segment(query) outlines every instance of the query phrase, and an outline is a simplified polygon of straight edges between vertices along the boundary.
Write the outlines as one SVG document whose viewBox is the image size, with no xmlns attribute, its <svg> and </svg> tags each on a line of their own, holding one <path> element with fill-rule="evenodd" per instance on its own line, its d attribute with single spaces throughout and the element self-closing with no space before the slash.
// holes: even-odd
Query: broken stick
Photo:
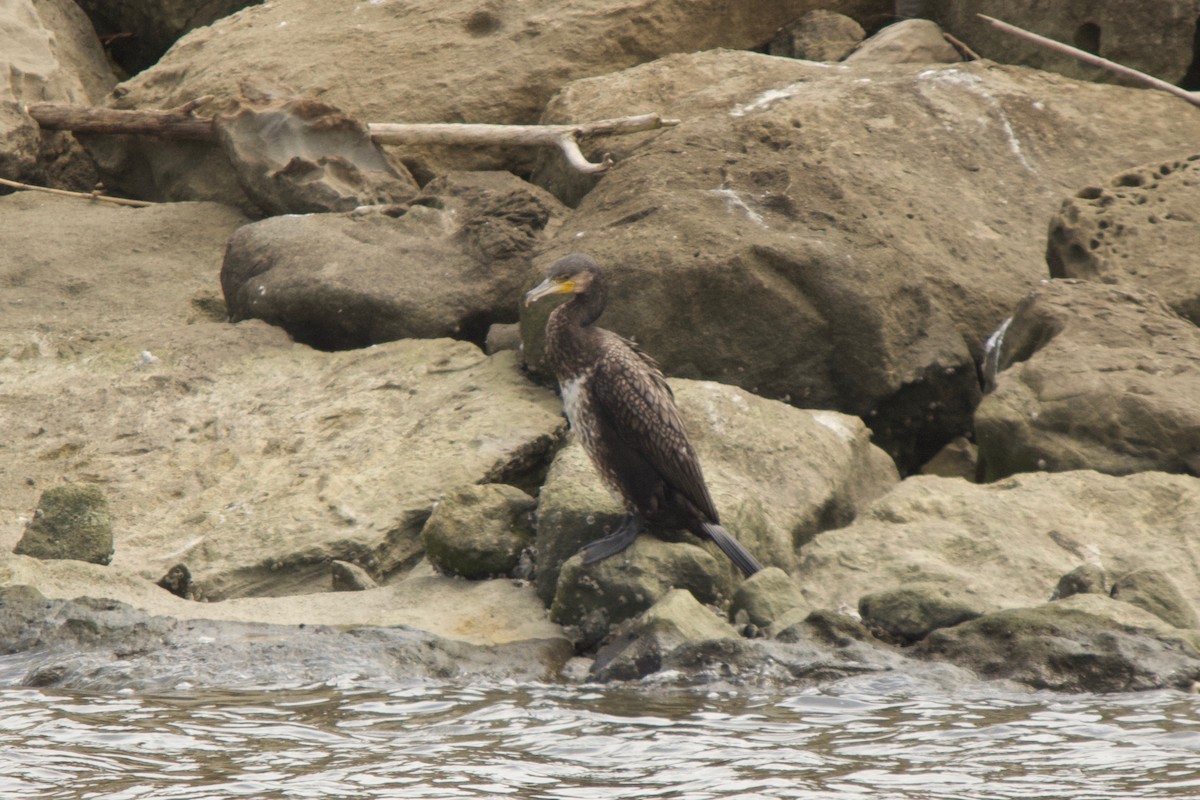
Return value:
<svg viewBox="0 0 1200 800">
<path fill-rule="evenodd" d="M 598 163 L 588 162 L 579 147 L 580 139 L 597 136 L 629 134 L 677 125 L 679 120 L 662 118 L 657 114 L 645 114 L 574 125 L 516 125 L 449 123 L 414 124 L 370 123 L 366 126 L 376 144 L 412 144 L 518 146 L 552 146 L 560 149 L 572 167 L 583 173 L 603 173 L 612 163 L 610 156 Z M 43 128 L 94 134 L 138 134 L 200 140 L 216 140 L 213 118 L 194 116 L 192 112 L 202 99 L 174 109 L 154 111 L 120 110 L 48 103 L 29 104 L 25 110 Z"/>
<path fill-rule="evenodd" d="M 1040 35 L 983 14 L 976 14 L 990 25 L 998 29 L 1057 52 L 1069 55 L 1089 65 L 1098 67 L 1151 87 L 1165 91 L 1180 97 L 1195 105 L 1200 105 L 1200 92 L 1186 90 L 1148 74 L 1091 53 Z"/>
</svg>

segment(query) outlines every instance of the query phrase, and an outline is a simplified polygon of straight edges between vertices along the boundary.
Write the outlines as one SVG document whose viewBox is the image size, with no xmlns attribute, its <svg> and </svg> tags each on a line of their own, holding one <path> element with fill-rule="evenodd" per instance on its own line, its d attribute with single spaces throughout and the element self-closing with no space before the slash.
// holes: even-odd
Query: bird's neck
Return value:
<svg viewBox="0 0 1200 800">
<path fill-rule="evenodd" d="M 604 309 L 605 299 L 603 291 L 593 293 L 596 287 L 592 287 L 593 291 L 573 296 L 550 314 L 546 330 L 547 358 L 560 381 L 578 376 L 590 366 L 590 357 L 587 342 L 595 336 L 598 329 L 592 327 L 592 323 L 598 318 Z"/>
</svg>

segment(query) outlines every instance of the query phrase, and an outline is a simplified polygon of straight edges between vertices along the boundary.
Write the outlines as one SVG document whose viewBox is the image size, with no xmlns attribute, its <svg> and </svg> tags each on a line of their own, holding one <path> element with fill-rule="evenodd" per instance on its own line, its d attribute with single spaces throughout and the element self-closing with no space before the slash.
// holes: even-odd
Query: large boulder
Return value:
<svg viewBox="0 0 1200 800">
<path fill-rule="evenodd" d="M 737 388 L 713 383 L 673 380 L 671 385 L 723 525 L 765 565 L 791 570 L 796 566 L 797 550 L 819 532 L 850 523 L 858 512 L 897 483 L 897 471 L 887 456 L 870 442 L 870 432 L 859 419 L 832 412 L 809 412 L 758 397 Z M 565 592 L 559 570 L 582 546 L 614 528 L 623 512 L 607 491 L 579 443 L 573 440 L 556 455 L 539 498 L 537 537 L 539 593 L 547 602 Z M 726 600 L 739 573 L 715 545 L 705 544 L 722 574 L 720 589 Z M 710 588 L 679 585 L 703 600 L 714 594 Z M 692 544 L 667 545 L 691 550 L 698 540 L 682 533 Z M 646 595 L 639 612 L 655 601 L 659 595 Z M 590 572 L 582 565 L 571 573 L 577 578 Z M 650 571 L 634 559 L 633 571 Z M 616 622 L 623 617 L 613 612 L 608 618 Z M 609 561 L 634 558 L 623 554 Z"/>
<path fill-rule="evenodd" d="M 763 45 L 781 25 L 822 4 L 811 0 L 771 0 L 744 7 L 716 0 L 586 0 L 565 5 L 554 0 L 482 5 L 474 0 L 421 0 L 402 4 L 362 3 L 348 13 L 344 7 L 321 0 L 292 0 L 250 7 L 186 35 L 155 65 L 120 86 L 113 102 L 120 108 L 168 108 L 209 94 L 213 99 L 200 108 L 201 113 L 221 108 L 245 75 L 257 75 L 292 86 L 298 92 L 334 105 L 363 122 L 438 122 L 535 123 L 546 100 L 567 81 L 631 66 L 673 52 L 716 47 L 752 47 Z M 241 194 L 220 152 L 211 145 L 112 138 L 93 149 L 111 175 L 127 192 L 154 199 L 218 199 L 240 205 Z M 526 149 L 405 148 L 404 155 L 422 162 L 417 174 L 437 174 L 450 169 L 517 168 L 529 158 Z M 884 5 L 880 0 L 843 0 L 835 9 L 860 16 Z"/>
<path fill-rule="evenodd" d="M 1200 136 L 1200 119 L 1166 94 L 1091 84 L 987 62 L 936 66 L 830 67 L 742 52 L 709 52 L 668 58 L 616 74 L 573 83 L 549 105 L 545 121 L 653 109 L 683 119 L 679 126 L 613 144 L 621 159 L 583 199 L 528 276 L 531 286 L 544 266 L 570 251 L 586 250 L 610 267 L 612 303 L 601 324 L 637 339 L 674 375 L 718 380 L 807 407 L 828 407 L 862 416 L 905 471 L 915 469 L 951 438 L 971 430 L 971 413 L 979 398 L 974 361 L 982 356 L 986 339 L 1024 294 L 1045 276 L 1044 241 L 1047 217 L 1074 188 L 1157 153 L 1166 156 Z M 529 363 L 539 366 L 544 310 L 536 306 L 522 320 Z M 535 177 L 557 192 L 562 185 L 548 167 Z M 1103 132 L 1087 121 L 1100 115 L 1107 120 Z"/>
<path fill-rule="evenodd" d="M 982 400 L 975 417 L 981 477 L 989 480 L 1025 471 L 1089 469 L 1115 474 L 1149 470 L 1179 472 L 1200 470 L 1200 329 L 1169 310 L 1159 297 L 1148 290 L 1077 281 L 1049 280 L 1028 295 L 995 338 L 989 380 L 996 387 Z"/>
<path fill-rule="evenodd" d="M 1112 284 L 1124 284 L 1153 289 L 1177 312 L 1195 324 L 1200 324 L 1200 268 L 1194 255 L 1200 251 L 1200 226 L 1196 225 L 1195 195 L 1200 176 L 1200 154 L 1125 170 L 1110 179 L 1086 186 L 1067 198 L 1051 221 L 1046 257 L 1052 277 L 1084 279 Z"/>
<path fill-rule="evenodd" d="M 856 608 L 863 597 L 901 587 L 940 586 L 960 604 L 981 612 L 1041 605 L 1052 596 L 1061 577 L 1082 564 L 1098 564 L 1114 575 L 1139 569 L 1157 569 L 1169 575 L 1189 604 L 1200 602 L 1200 570 L 1191 554 L 1194 544 L 1195 520 L 1200 512 L 1200 479 L 1154 472 L 1118 477 L 1088 471 L 1024 474 L 981 486 L 963 480 L 920 476 L 906 479 L 846 527 L 824 532 L 803 548 L 795 577 L 812 606 L 827 608 Z"/>
<path fill-rule="evenodd" d="M 71 0 L 15 0 L 0 7 L 0 28 L 3 32 L 4 46 L 0 53 L 0 174 L 7 178 L 63 186 L 74 189 L 91 189 L 96 173 L 85 153 L 69 133 L 41 135 L 37 123 L 22 110 L 25 104 L 36 102 L 98 104 L 116 82 L 88 19 Z"/>
<path fill-rule="evenodd" d="M 297 340 L 322 349 L 347 349 L 408 337 L 453 337 L 483 344 L 491 324 L 515 321 L 531 253 L 543 238 L 543 230 L 558 223 L 562 208 L 550 194 L 507 173 L 453 173 L 429 183 L 419 198 L 397 210 L 339 214 L 290 215 L 270 218 L 245 226 L 230 240 L 221 274 L 221 283 L 232 320 L 258 318 L 282 327 Z"/>
<path fill-rule="evenodd" d="M 1053 3 L 1025 0 L 925 0 L 925 16 L 937 22 L 984 57 L 1001 62 L 1027 65 L 1082 79 L 1113 82 L 1119 79 L 1111 73 L 992 27 L 978 17 L 980 12 L 1174 83 L 1184 80 L 1194 62 L 1193 34 L 1200 9 L 1194 0 L 1164 0 L 1153 4 L 1131 3 L 1120 0 L 1069 0 Z"/>
</svg>

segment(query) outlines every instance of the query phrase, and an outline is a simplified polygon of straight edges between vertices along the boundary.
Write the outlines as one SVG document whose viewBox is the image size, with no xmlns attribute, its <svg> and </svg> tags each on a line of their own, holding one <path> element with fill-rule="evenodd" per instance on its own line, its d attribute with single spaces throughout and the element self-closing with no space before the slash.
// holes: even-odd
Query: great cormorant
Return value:
<svg viewBox="0 0 1200 800">
<path fill-rule="evenodd" d="M 670 390 L 656 361 L 627 339 L 593 325 L 607 304 L 605 282 L 598 262 L 585 254 L 571 254 L 556 261 L 549 269 L 546 280 L 525 295 L 526 306 L 548 295 L 565 294 L 572 296 L 550 314 L 546 328 L 546 356 L 558 380 L 568 420 L 581 437 L 586 450 L 608 488 L 622 501 L 627 513 L 615 532 L 582 548 L 582 561 L 588 565 L 625 550 L 646 525 L 687 530 L 701 538 L 711 540 L 748 576 L 763 567 L 721 524 Z"/>
</svg>

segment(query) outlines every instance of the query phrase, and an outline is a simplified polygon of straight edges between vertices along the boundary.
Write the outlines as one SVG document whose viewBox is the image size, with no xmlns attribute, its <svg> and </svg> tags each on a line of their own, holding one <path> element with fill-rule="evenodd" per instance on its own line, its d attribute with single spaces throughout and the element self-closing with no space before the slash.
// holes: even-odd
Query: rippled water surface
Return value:
<svg viewBox="0 0 1200 800">
<path fill-rule="evenodd" d="M 37 689 L 0 689 L 0 797 L 7 798 L 448 798 L 1115 798 L 1194 798 L 1200 796 L 1200 700 L 1173 692 L 1110 696 L 1027 695 L 980 688 L 954 695 L 889 691 L 886 682 L 792 693 L 542 686 L 369 685 L 348 681 L 338 684 L 237 693 L 158 696 L 69 694 Z"/>
</svg>

